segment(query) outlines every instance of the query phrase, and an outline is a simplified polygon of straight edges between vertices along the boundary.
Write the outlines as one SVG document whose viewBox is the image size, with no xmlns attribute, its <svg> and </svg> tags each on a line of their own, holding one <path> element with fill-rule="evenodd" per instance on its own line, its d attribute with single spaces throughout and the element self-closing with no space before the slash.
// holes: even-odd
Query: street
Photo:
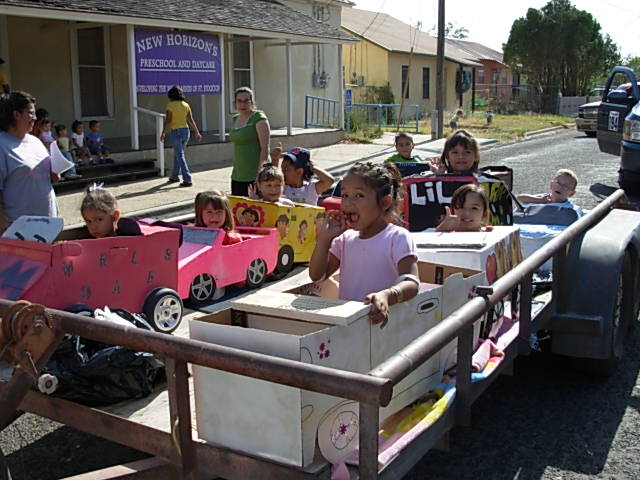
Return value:
<svg viewBox="0 0 640 480">
<path fill-rule="evenodd" d="M 498 379 L 472 408 L 471 426 L 454 428 L 450 436 L 450 452 L 433 451 L 428 453 L 406 478 L 411 480 L 434 479 L 567 479 L 571 480 L 640 478 L 638 433 L 640 428 L 638 377 L 640 366 L 640 329 L 636 328 L 628 338 L 624 358 L 616 375 L 607 379 L 593 379 L 572 369 L 569 360 L 544 353 L 536 353 L 515 363 L 515 376 Z M 514 193 L 542 193 L 547 191 L 550 180 L 558 168 L 569 168 L 575 171 L 579 179 L 575 203 L 586 209 L 593 208 L 601 196 L 615 189 L 619 158 L 599 152 L 596 141 L 573 130 L 492 148 L 482 152 L 481 165 L 506 165 L 514 169 Z M 0 446 L 7 456 L 14 479 L 54 479 L 142 457 L 140 453 L 30 415 L 25 415 L 0 434 Z"/>
</svg>

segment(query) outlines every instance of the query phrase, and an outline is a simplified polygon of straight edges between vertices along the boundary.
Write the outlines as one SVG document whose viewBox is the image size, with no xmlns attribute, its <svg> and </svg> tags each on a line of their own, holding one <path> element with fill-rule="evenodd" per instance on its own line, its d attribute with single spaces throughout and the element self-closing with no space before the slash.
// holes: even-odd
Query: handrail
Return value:
<svg viewBox="0 0 640 480">
<path fill-rule="evenodd" d="M 84 338 L 108 344 L 120 345 L 136 351 L 150 352 L 171 358 L 232 373 L 313 391 L 373 404 L 386 404 L 391 400 L 392 387 L 389 381 L 364 374 L 340 370 L 302 362 L 219 345 L 150 331 L 53 309 L 46 309 L 63 332 L 78 335 Z M 0 299 L 0 317 L 16 302 Z"/>
<path fill-rule="evenodd" d="M 163 176 L 165 175 L 165 165 L 164 148 L 164 144 L 160 137 L 164 128 L 164 119 L 166 116 L 166 114 L 141 107 L 137 106 L 132 107 L 137 111 L 141 113 L 147 114 L 155 117 L 156 121 L 156 154 L 159 162 L 160 170 L 160 175 Z"/>
<path fill-rule="evenodd" d="M 442 321 L 394 355 L 370 371 L 369 375 L 389 379 L 395 385 L 451 341 L 459 336 L 463 330 L 471 325 L 476 320 L 516 287 L 526 276 L 530 275 L 541 265 L 561 249 L 566 247 L 567 243 L 596 223 L 617 203 L 625 196 L 624 191 L 619 189 L 601 203 L 590 212 L 569 226 L 560 234 L 529 257 L 508 272 L 494 283 L 490 294 L 470 300 Z"/>
</svg>

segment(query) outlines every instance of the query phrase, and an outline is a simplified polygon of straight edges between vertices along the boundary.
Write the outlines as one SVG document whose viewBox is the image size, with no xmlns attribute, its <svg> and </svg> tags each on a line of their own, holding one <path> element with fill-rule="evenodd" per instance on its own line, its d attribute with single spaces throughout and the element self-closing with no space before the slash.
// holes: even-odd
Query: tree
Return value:
<svg viewBox="0 0 640 480">
<path fill-rule="evenodd" d="M 630 55 L 624 59 L 623 64 L 623 65 L 627 66 L 632 69 L 633 69 L 636 74 L 636 75 L 640 75 L 640 57 L 636 56 L 637 57 L 633 57 Z"/>
<path fill-rule="evenodd" d="M 575 8 L 569 0 L 551 0 L 541 9 L 529 9 L 525 17 L 518 18 L 513 23 L 507 43 L 503 46 L 505 62 L 516 72 L 526 74 L 531 83 L 537 83 L 548 92 L 558 87 L 564 96 L 586 95 L 595 79 L 608 73 L 612 66 L 620 63 L 619 48 L 607 34 L 603 35 L 599 24 L 590 13 Z"/>
<path fill-rule="evenodd" d="M 469 30 L 465 27 L 459 27 L 455 26 L 452 22 L 448 22 L 445 28 L 445 37 L 449 38 L 460 39 L 464 39 L 468 38 L 469 34 Z M 433 26 L 428 32 L 432 35 L 437 35 L 437 27 Z"/>
</svg>

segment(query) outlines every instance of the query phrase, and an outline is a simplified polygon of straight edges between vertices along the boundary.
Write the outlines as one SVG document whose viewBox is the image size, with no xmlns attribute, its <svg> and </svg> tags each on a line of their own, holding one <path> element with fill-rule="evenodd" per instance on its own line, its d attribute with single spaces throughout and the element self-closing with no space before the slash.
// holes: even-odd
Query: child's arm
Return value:
<svg viewBox="0 0 640 480">
<path fill-rule="evenodd" d="M 318 281 L 324 278 L 329 278 L 338 268 L 340 264 L 339 259 L 329 252 L 331 246 L 332 240 L 338 236 L 346 230 L 346 223 L 344 217 L 340 211 L 333 210 L 326 213 L 326 219 L 319 231 L 317 235 L 316 244 L 309 263 L 309 276 L 314 281 Z"/>
<path fill-rule="evenodd" d="M 516 197 L 519 202 L 524 203 L 548 203 L 547 196 L 543 194 L 532 195 L 530 194 L 521 194 Z"/>
<path fill-rule="evenodd" d="M 272 149 L 270 154 L 272 166 L 273 164 L 276 168 L 277 167 L 279 166 L 279 162 L 283 151 L 283 146 L 282 142 L 278 142 L 276 146 Z"/>
<path fill-rule="evenodd" d="M 445 206 L 445 217 L 441 223 L 436 227 L 436 232 L 450 232 L 454 231 L 458 228 L 459 222 L 459 218 L 454 214 L 449 206 Z"/>
<path fill-rule="evenodd" d="M 398 272 L 400 276 L 407 275 L 413 277 L 409 279 L 404 278 L 397 283 L 384 290 L 367 295 L 363 303 L 373 305 L 369 314 L 370 321 L 375 324 L 379 323 L 382 329 L 388 321 L 389 307 L 410 299 L 416 296 L 418 292 L 418 273 L 417 260 L 414 255 L 410 255 L 401 259 L 398 263 Z"/>
<path fill-rule="evenodd" d="M 313 174 L 317 176 L 319 180 L 315 185 L 316 191 L 319 194 L 323 193 L 333 185 L 335 178 L 325 170 L 315 166 L 313 162 L 309 162 L 309 165 Z"/>
<path fill-rule="evenodd" d="M 269 152 L 270 144 L 270 128 L 268 120 L 264 119 L 257 122 L 256 125 L 256 132 L 258 137 L 258 141 L 260 148 L 258 171 L 259 171 L 263 164 L 267 162 L 270 151 Z"/>
</svg>

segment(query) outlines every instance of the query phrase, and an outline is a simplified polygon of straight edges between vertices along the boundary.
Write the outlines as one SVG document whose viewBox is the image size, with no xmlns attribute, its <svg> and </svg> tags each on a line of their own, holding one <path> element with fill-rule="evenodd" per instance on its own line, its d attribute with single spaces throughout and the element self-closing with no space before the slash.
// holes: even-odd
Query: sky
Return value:
<svg viewBox="0 0 640 480">
<path fill-rule="evenodd" d="M 510 0 L 504 1 L 446 0 L 445 9 L 445 23 L 452 22 L 455 28 L 464 27 L 469 30 L 468 40 L 477 42 L 502 52 L 502 44 L 507 42 L 513 21 L 526 15 L 528 8 L 540 8 L 547 4 L 549 0 Z M 630 55 L 640 57 L 640 0 L 572 0 L 572 4 L 577 8 L 591 13 L 600 24 L 602 34 L 608 34 L 620 48 L 623 57 Z M 352 0 L 357 8 L 389 14 L 406 23 L 415 26 L 418 21 L 422 22 L 422 29 L 427 31 L 437 25 L 437 14 L 438 0 Z"/>
</svg>

